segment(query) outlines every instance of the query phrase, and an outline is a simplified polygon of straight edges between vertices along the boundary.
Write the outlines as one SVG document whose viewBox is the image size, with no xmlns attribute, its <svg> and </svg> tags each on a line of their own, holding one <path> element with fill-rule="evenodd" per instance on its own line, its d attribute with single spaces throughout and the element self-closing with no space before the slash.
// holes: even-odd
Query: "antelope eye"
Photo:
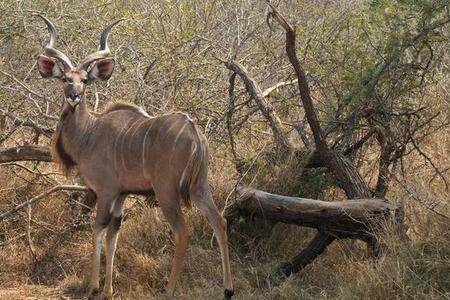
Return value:
<svg viewBox="0 0 450 300">
<path fill-rule="evenodd" d="M 63 83 L 66 83 L 67 82 L 67 78 L 65 77 L 64 77 L 61 79 Z"/>
<path fill-rule="evenodd" d="M 89 80 L 87 79 L 82 79 L 82 81 L 81 79 L 82 83 L 87 85 L 88 83 L 89 85 Z"/>
</svg>

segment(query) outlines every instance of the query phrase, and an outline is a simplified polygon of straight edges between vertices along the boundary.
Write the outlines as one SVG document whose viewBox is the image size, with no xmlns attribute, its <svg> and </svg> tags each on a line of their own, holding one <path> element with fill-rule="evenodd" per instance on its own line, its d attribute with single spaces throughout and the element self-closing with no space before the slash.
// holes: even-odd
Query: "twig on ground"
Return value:
<svg viewBox="0 0 450 300">
<path fill-rule="evenodd" d="M 22 209 L 28 205 L 30 205 L 55 192 L 63 190 L 80 191 L 88 192 L 90 189 L 84 186 L 70 185 L 57 185 L 53 187 L 30 199 L 5 212 L 0 214 L 0 221 L 4 219 L 10 215 Z"/>
</svg>

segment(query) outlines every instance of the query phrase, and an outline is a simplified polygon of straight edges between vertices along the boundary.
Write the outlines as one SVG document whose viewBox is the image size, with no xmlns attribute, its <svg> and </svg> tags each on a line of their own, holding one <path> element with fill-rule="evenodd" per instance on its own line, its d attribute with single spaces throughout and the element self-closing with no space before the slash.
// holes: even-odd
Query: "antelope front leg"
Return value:
<svg viewBox="0 0 450 300">
<path fill-rule="evenodd" d="M 101 249 L 105 232 L 105 227 L 99 226 L 96 224 L 93 231 L 93 250 L 91 262 L 91 275 L 89 285 L 89 295 L 88 300 L 94 300 L 98 299 L 99 293 L 99 277 L 100 267 Z"/>
<path fill-rule="evenodd" d="M 97 195 L 97 210 L 93 232 L 93 248 L 91 266 L 91 274 L 89 284 L 89 300 L 95 300 L 99 298 L 99 284 L 100 262 L 103 239 L 106 231 L 106 228 L 109 223 L 111 219 L 111 208 L 113 204 L 113 200 L 117 197 L 106 197 Z"/>
<path fill-rule="evenodd" d="M 112 216 L 108 226 L 106 237 L 106 268 L 105 283 L 103 292 L 102 297 L 109 300 L 113 299 L 112 277 L 113 271 L 113 265 L 117 242 L 120 228 L 122 220 L 123 204 L 126 197 L 121 195 L 116 201 L 114 205 Z"/>
</svg>

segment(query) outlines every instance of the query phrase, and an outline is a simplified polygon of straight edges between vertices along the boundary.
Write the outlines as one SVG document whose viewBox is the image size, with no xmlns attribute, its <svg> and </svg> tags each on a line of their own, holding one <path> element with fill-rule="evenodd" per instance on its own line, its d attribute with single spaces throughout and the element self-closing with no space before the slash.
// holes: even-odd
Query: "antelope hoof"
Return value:
<svg viewBox="0 0 450 300">
<path fill-rule="evenodd" d="M 96 288 L 91 291 L 89 297 L 88 295 L 88 300 L 98 300 L 99 298 L 99 290 L 100 289 Z"/>
<path fill-rule="evenodd" d="M 104 300 L 113 300 L 113 299 L 112 295 L 104 294 L 102 294 L 101 299 Z"/>
<path fill-rule="evenodd" d="M 234 291 L 232 290 L 225 289 L 224 294 L 224 300 L 231 300 L 233 295 L 234 295 Z"/>
<path fill-rule="evenodd" d="M 173 296 L 168 294 L 162 294 L 157 298 L 160 300 L 174 300 L 177 298 Z"/>
</svg>

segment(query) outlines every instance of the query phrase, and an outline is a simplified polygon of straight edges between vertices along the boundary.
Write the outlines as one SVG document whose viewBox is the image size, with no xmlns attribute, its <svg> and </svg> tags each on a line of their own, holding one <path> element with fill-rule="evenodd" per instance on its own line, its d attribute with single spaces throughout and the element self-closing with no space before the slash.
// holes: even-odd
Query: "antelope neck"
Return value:
<svg viewBox="0 0 450 300">
<path fill-rule="evenodd" d="M 79 104 L 75 108 L 65 107 L 70 105 L 66 103 L 61 116 L 60 120 L 62 143 L 64 150 L 76 164 L 79 164 L 82 151 L 87 149 L 90 138 L 97 119 L 97 117 L 91 114 L 88 109 L 86 104 L 86 100 L 84 96 L 83 97 Z"/>
</svg>

